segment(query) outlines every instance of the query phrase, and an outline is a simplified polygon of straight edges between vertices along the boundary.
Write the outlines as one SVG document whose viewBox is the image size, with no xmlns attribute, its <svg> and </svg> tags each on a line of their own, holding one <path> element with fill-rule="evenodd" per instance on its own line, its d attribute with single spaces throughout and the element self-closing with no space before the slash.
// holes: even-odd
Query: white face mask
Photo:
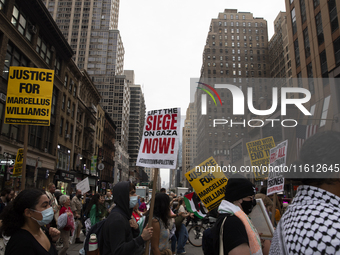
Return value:
<svg viewBox="0 0 340 255">
<path fill-rule="evenodd" d="M 130 198 L 129 207 L 130 209 L 134 208 L 138 201 L 138 197 L 136 196 L 131 196 Z"/>
<path fill-rule="evenodd" d="M 31 209 L 30 210 L 37 212 L 42 214 L 43 217 L 42 220 L 38 220 L 32 217 L 31 218 L 38 222 L 39 225 L 42 226 L 48 224 L 53 220 L 54 212 L 52 207 L 49 208 L 43 211 L 38 211 Z"/>
</svg>

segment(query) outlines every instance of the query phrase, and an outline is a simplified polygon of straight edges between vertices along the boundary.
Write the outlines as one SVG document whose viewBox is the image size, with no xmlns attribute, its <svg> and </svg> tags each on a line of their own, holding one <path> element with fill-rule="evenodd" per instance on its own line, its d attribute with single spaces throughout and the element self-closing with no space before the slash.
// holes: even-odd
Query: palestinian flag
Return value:
<svg viewBox="0 0 340 255">
<path fill-rule="evenodd" d="M 186 195 L 184 195 L 184 200 L 186 207 L 187 211 L 191 213 L 192 213 L 196 214 L 194 215 L 201 219 L 205 217 L 206 215 L 200 208 L 198 204 L 198 199 L 197 195 L 193 192 Z"/>
</svg>

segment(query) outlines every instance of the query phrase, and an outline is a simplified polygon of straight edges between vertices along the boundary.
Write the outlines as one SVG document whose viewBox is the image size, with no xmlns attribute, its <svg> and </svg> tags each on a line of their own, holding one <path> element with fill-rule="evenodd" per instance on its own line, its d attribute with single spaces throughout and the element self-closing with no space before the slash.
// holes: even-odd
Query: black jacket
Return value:
<svg viewBox="0 0 340 255">
<path fill-rule="evenodd" d="M 102 228 L 99 239 L 100 251 L 100 255 L 132 255 L 139 251 L 141 247 L 144 243 L 144 241 L 139 234 L 139 230 L 133 231 L 130 226 L 129 220 L 131 219 L 132 211 L 129 207 L 129 190 L 130 182 L 121 182 L 114 186 L 113 192 L 114 200 L 116 206 L 112 210 L 105 223 Z"/>
</svg>

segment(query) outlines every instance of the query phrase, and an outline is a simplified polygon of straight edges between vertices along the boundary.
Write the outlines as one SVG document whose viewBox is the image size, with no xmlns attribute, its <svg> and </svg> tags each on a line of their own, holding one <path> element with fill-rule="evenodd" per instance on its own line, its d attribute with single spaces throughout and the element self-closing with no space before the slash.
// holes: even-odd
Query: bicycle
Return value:
<svg viewBox="0 0 340 255">
<path fill-rule="evenodd" d="M 210 217 L 211 216 L 207 216 L 199 221 L 201 222 L 199 223 L 198 224 L 198 220 L 194 220 L 193 223 L 188 232 L 188 239 L 189 243 L 196 247 L 201 247 L 202 245 L 203 232 L 208 228 L 212 227 L 216 221 L 216 218 Z"/>
</svg>

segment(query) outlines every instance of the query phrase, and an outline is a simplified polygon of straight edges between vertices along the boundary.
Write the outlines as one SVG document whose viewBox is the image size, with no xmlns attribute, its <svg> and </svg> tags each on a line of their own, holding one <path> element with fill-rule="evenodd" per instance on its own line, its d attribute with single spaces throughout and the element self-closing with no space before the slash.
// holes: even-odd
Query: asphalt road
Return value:
<svg viewBox="0 0 340 255">
<path fill-rule="evenodd" d="M 186 255 L 203 255 L 202 247 L 196 247 L 192 246 L 189 242 L 189 244 L 186 244 L 185 248 L 186 252 Z M 68 255 L 79 255 L 79 251 L 83 246 L 83 244 L 71 244 L 70 247 L 67 252 Z M 83 237 L 82 233 L 80 239 L 83 240 L 84 240 L 84 235 Z"/>
</svg>

